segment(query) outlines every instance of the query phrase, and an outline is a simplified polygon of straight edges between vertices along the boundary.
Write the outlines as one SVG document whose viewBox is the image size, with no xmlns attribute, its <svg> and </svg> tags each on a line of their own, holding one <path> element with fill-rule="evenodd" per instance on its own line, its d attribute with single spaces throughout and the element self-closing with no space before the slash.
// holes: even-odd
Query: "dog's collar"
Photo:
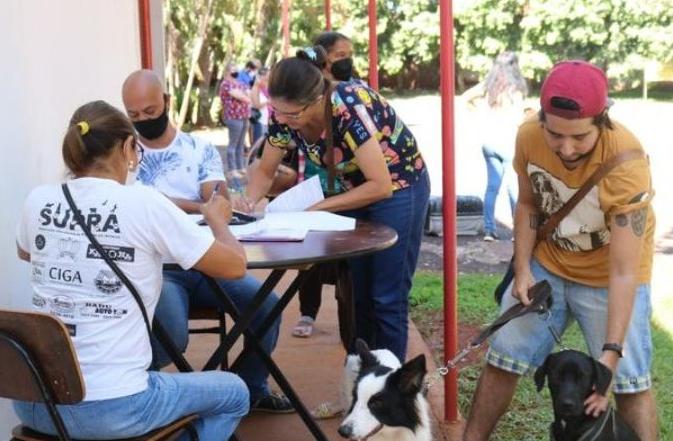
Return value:
<svg viewBox="0 0 673 441">
<path fill-rule="evenodd" d="M 602 432 L 610 420 L 613 427 L 613 431 L 617 429 L 615 427 L 616 421 L 613 407 L 609 406 L 607 410 L 601 414 L 597 421 L 585 432 L 579 437 L 577 441 L 595 441 Z M 554 433 L 552 424 L 550 427 L 550 438 L 554 441 L 562 441 L 557 439 Z"/>
</svg>

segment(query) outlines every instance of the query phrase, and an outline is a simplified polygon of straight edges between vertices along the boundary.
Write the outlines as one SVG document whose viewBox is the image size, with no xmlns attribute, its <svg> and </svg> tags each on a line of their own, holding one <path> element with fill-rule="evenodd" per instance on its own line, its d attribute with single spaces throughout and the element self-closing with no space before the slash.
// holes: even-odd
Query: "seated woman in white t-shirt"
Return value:
<svg viewBox="0 0 673 441">
<path fill-rule="evenodd" d="M 33 190 L 27 198 L 17 233 L 18 257 L 31 263 L 32 302 L 34 309 L 59 317 L 70 330 L 84 380 L 86 394 L 83 403 L 59 407 L 70 436 L 80 439 L 117 439 L 138 436 L 188 414 L 198 414 L 197 430 L 202 441 L 228 439 L 249 407 L 248 389 L 240 378 L 228 372 L 176 373 L 148 372 L 152 354 L 148 333 L 139 306 L 127 288 L 95 250 L 73 216 L 60 185 L 44 185 Z M 123 113 L 102 100 L 82 105 L 72 116 L 62 147 L 63 159 L 73 178 L 67 182 L 75 203 L 98 241 L 123 272 L 139 292 L 151 322 L 162 285 L 162 261 L 174 261 L 185 269 L 194 268 L 217 278 L 239 278 L 246 273 L 246 257 L 242 247 L 228 229 L 231 207 L 222 196 L 216 195 L 201 207 L 211 231 L 198 226 L 172 202 L 151 188 L 125 185 L 128 173 L 135 171 L 142 157 L 133 126 Z M 15 401 L 14 408 L 22 423 L 41 432 L 56 434 L 44 404 Z"/>
</svg>

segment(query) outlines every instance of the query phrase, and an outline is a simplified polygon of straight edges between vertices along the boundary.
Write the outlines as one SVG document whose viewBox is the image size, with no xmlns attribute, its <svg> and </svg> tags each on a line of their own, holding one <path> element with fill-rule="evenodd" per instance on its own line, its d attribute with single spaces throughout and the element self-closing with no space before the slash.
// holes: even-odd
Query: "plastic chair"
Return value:
<svg viewBox="0 0 673 441">
<path fill-rule="evenodd" d="M 57 437 L 46 435 L 32 430 L 22 425 L 15 427 L 12 432 L 12 441 L 71 441 L 56 405 L 76 404 L 84 399 L 84 385 L 74 349 L 67 330 L 61 321 L 50 315 L 41 313 L 4 310 L 0 309 L 0 387 L 0 397 L 16 400 L 45 403 L 58 433 Z M 138 437 L 128 439 L 125 441 L 156 441 L 173 439 L 185 429 L 193 440 L 199 440 L 192 423 L 197 419 L 197 415 L 188 415 L 168 425 Z"/>
</svg>

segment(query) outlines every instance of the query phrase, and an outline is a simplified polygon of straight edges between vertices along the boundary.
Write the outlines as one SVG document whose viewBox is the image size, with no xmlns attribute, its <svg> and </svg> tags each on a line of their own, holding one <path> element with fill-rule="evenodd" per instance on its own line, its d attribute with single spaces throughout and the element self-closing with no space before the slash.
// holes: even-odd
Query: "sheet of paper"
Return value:
<svg viewBox="0 0 673 441">
<path fill-rule="evenodd" d="M 309 230 L 292 226 L 280 228 L 275 227 L 270 227 L 264 220 L 244 225 L 229 226 L 232 233 L 239 241 L 303 241 Z"/>
<path fill-rule="evenodd" d="M 296 185 L 282 193 L 267 205 L 266 210 L 267 213 L 278 212 L 295 212 L 302 211 L 320 201 L 324 199 L 324 196 L 319 178 L 317 175 Z"/>
<path fill-rule="evenodd" d="M 315 231 L 350 231 L 355 229 L 356 219 L 323 211 L 301 211 L 299 212 L 289 212 L 267 213 L 262 222 L 270 229 L 290 229 L 294 228 L 302 230 Z"/>
</svg>

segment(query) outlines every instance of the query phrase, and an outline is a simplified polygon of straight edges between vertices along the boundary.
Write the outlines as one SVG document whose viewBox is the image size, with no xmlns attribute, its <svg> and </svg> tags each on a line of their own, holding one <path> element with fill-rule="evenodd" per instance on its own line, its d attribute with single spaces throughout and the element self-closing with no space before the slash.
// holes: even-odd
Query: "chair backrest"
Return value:
<svg viewBox="0 0 673 441">
<path fill-rule="evenodd" d="M 33 312 L 23 312 L 0 309 L 0 373 L 0 396 L 11 399 L 36 402 L 46 401 L 41 388 L 47 388 L 55 404 L 73 404 L 82 401 L 84 394 L 84 385 L 75 352 L 68 331 L 61 321 L 51 315 Z M 31 366 L 32 365 L 38 374 L 37 378 Z"/>
</svg>

